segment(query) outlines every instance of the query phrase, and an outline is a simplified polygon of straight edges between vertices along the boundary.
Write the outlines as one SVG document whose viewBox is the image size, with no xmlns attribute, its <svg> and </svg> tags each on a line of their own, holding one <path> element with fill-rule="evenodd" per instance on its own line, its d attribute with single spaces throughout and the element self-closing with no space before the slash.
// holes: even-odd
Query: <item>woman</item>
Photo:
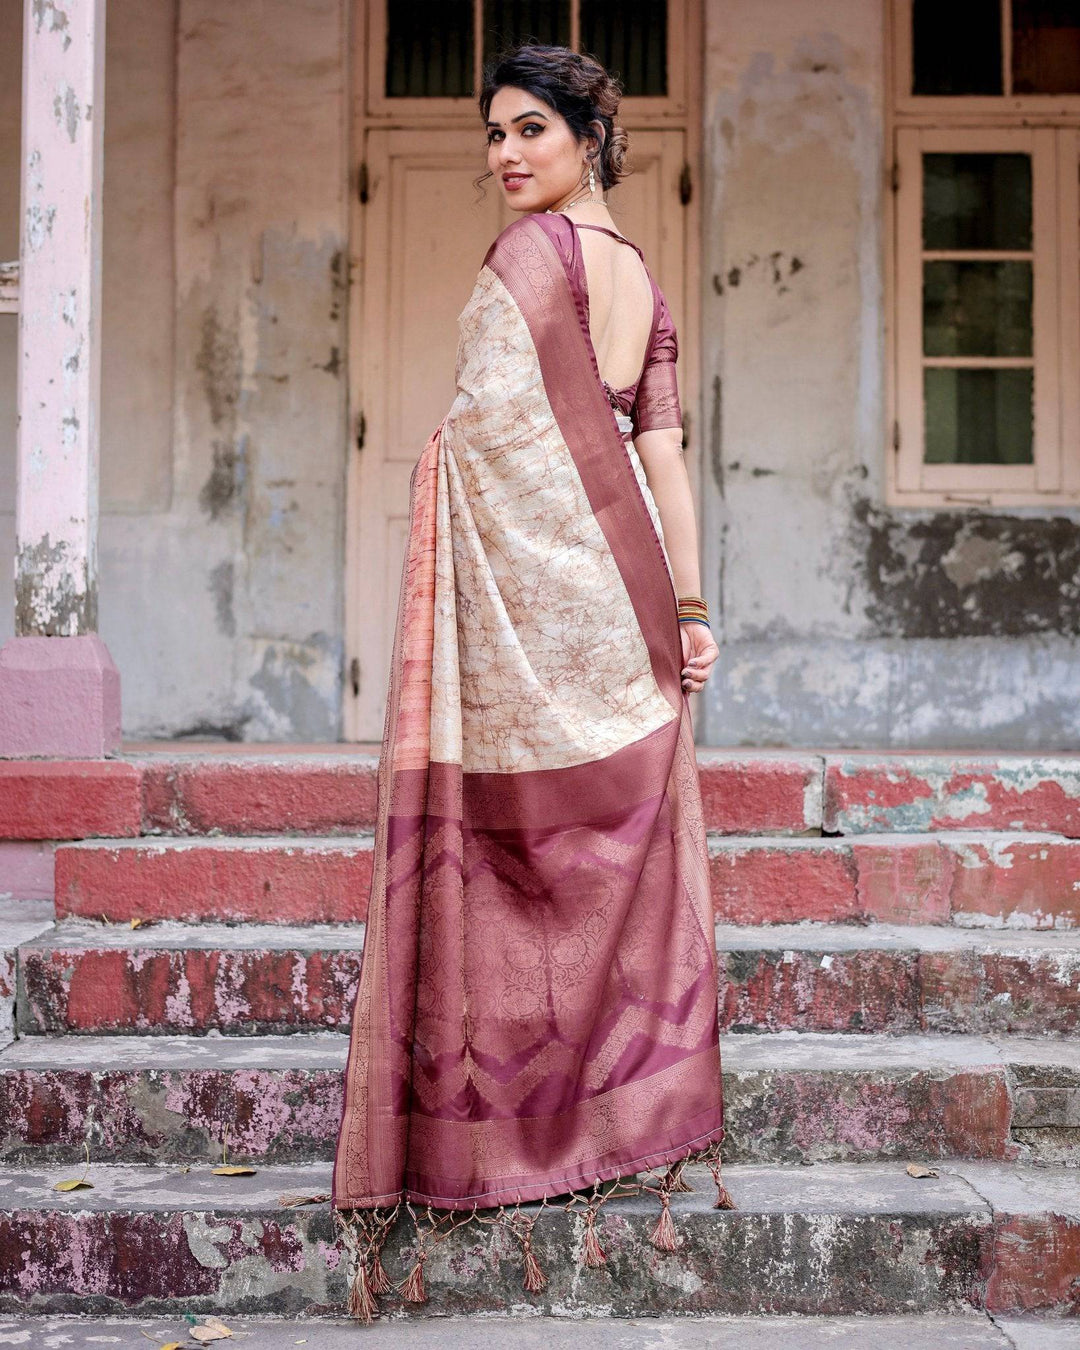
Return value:
<svg viewBox="0 0 1080 1350">
<path fill-rule="evenodd" d="M 733 1207 L 719 1176 L 723 1122 L 716 1000 L 717 971 L 701 802 L 687 694 L 701 690 L 718 654 L 700 594 L 694 511 L 682 455 L 674 325 L 638 249 L 617 232 L 602 195 L 621 178 L 627 135 L 615 122 L 619 88 L 598 63 L 564 48 L 528 44 L 499 59 L 479 100 L 488 131 L 488 169 L 519 216 L 492 243 L 460 321 L 456 399 L 416 462 L 379 776 L 374 873 L 334 1174 L 333 1211 L 354 1259 L 349 1310 L 370 1321 L 378 1292 L 390 1289 L 379 1250 L 402 1209 L 415 1221 L 416 1262 L 401 1289 L 407 1299 L 424 1300 L 423 1266 L 433 1243 L 462 1222 L 506 1222 L 522 1243 L 526 1289 L 543 1288 L 524 1203 L 539 1200 L 582 1212 L 586 1265 L 606 1259 L 594 1228 L 598 1209 L 610 1196 L 652 1192 L 660 1205 L 653 1243 L 676 1250 L 668 1199 L 689 1159 L 711 1165 L 721 1207 Z"/>
</svg>

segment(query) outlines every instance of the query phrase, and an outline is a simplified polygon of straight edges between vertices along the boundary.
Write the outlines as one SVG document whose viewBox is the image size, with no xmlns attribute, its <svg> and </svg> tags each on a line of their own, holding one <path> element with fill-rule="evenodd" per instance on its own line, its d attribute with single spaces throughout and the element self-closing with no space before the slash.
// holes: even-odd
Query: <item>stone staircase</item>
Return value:
<svg viewBox="0 0 1080 1350">
<path fill-rule="evenodd" d="M 548 1210 L 533 1241 L 549 1284 L 540 1296 L 522 1292 L 519 1252 L 492 1231 L 447 1239 L 427 1263 L 429 1302 L 415 1306 L 384 1295 L 383 1310 L 423 1315 L 538 1311 L 563 1315 L 772 1314 L 1080 1314 L 1080 758 L 833 755 L 700 751 L 716 911 L 726 1115 L 725 1179 L 739 1209 L 711 1210 L 708 1174 L 671 1204 L 682 1250 L 669 1256 L 648 1244 L 656 1207 L 628 1199 L 603 1211 L 607 1267 L 580 1269 L 581 1219 Z M 340 1315 L 346 1279 L 327 1204 L 283 1208 L 278 1196 L 327 1192 L 371 861 L 377 758 L 368 750 L 134 748 L 105 764 L 0 763 L 0 837 L 8 850 L 52 850 L 55 902 L 13 898 L 0 903 L 0 1307 L 7 1313 Z M 256 1168 L 251 1176 L 214 1176 L 226 1141 L 229 1160 Z M 88 1149 L 91 1188 L 58 1193 L 54 1181 L 82 1174 Z M 386 1267 L 403 1278 L 409 1254 L 390 1245 Z M 911 1177 L 907 1163 L 927 1164 L 937 1176 Z"/>
</svg>

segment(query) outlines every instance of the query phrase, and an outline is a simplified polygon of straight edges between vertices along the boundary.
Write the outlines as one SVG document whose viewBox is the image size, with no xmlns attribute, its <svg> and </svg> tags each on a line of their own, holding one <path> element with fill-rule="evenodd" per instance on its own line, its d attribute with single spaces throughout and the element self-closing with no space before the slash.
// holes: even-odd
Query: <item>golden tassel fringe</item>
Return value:
<svg viewBox="0 0 1080 1350">
<path fill-rule="evenodd" d="M 334 1220 L 352 1265 L 347 1302 L 348 1315 L 369 1324 L 381 1314 L 376 1296 L 396 1290 L 406 1302 L 420 1304 L 429 1301 L 423 1266 L 434 1248 L 460 1226 L 470 1223 L 509 1227 L 521 1247 L 523 1287 L 529 1293 L 539 1293 L 549 1284 L 531 1243 L 538 1216 L 522 1213 L 520 1201 L 508 1211 L 503 1205 L 486 1212 L 480 1209 L 438 1211 L 427 1205 L 420 1215 L 408 1201 L 400 1201 L 391 1208 L 332 1210 Z M 649 1238 L 654 1248 L 672 1253 L 680 1247 L 670 1206 L 670 1194 L 694 1190 L 681 1176 L 687 1163 L 705 1163 L 712 1175 L 718 1193 L 714 1208 L 733 1210 L 737 1208 L 721 1176 L 721 1140 L 717 1140 L 703 1149 L 676 1160 L 663 1171 L 653 1170 L 649 1181 L 639 1180 L 637 1174 L 616 1177 L 609 1183 L 596 1182 L 590 1191 L 577 1190 L 566 1194 L 566 1203 L 551 1204 L 547 1198 L 539 1202 L 541 1214 L 548 1208 L 559 1208 L 575 1214 L 584 1203 L 584 1239 L 580 1256 L 584 1266 L 597 1269 L 609 1263 L 596 1228 L 600 1207 L 611 1198 L 649 1193 L 659 1196 L 662 1212 Z M 403 1204 L 412 1218 L 416 1234 L 416 1258 L 403 1284 L 395 1286 L 381 1262 L 381 1251 Z"/>
<path fill-rule="evenodd" d="M 662 1208 L 660 1217 L 650 1239 L 653 1246 L 662 1251 L 677 1251 L 676 1235 L 670 1209 L 670 1200 L 667 1192 L 661 1192 L 660 1196 Z"/>
<path fill-rule="evenodd" d="M 585 1226 L 585 1236 L 583 1253 L 585 1265 L 594 1269 L 607 1264 L 607 1258 L 601 1246 L 595 1230 L 596 1214 L 596 1205 L 590 1204 L 586 1210 L 584 1218 Z"/>
</svg>

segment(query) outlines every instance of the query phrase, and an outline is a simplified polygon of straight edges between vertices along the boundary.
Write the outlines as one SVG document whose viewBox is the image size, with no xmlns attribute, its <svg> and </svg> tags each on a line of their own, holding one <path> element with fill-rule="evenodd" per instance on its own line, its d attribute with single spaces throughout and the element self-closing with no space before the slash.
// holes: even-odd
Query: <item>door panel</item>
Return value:
<svg viewBox="0 0 1080 1350">
<path fill-rule="evenodd" d="M 347 520 L 347 646 L 351 676 L 346 689 L 346 737 L 375 741 L 381 738 L 407 521 L 409 479 L 420 450 L 453 401 L 458 316 L 465 305 L 490 242 L 516 215 L 503 205 L 496 180 L 485 180 L 483 197 L 471 181 L 485 170 L 483 134 L 477 130 L 367 130 L 368 201 L 363 208 L 360 256 L 355 258 L 349 383 L 355 424 L 363 423 L 363 446 L 354 451 L 350 464 Z M 684 211 L 678 197 L 678 177 L 686 155 L 683 131 L 633 131 L 630 175 L 611 196 L 613 216 L 623 234 L 641 246 L 667 298 L 677 327 L 686 309 Z"/>
</svg>

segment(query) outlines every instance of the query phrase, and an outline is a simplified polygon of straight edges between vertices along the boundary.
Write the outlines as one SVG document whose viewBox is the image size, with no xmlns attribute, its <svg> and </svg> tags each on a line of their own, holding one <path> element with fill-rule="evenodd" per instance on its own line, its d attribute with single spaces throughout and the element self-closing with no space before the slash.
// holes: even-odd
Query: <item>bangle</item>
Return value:
<svg viewBox="0 0 1080 1350">
<path fill-rule="evenodd" d="M 703 597 L 697 596 L 685 596 L 677 598 L 678 622 L 697 622 L 709 627 L 707 603 Z"/>
</svg>

